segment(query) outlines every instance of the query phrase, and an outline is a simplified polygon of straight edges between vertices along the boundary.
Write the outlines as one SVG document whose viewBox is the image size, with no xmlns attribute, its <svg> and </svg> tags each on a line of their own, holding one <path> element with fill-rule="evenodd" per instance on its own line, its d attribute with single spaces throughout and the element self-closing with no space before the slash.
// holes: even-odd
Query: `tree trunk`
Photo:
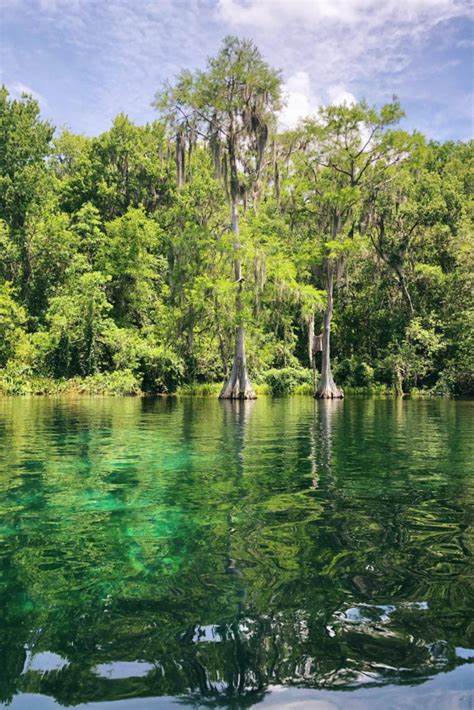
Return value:
<svg viewBox="0 0 474 710">
<path fill-rule="evenodd" d="M 319 399 L 326 399 L 343 398 L 344 394 L 336 385 L 332 377 L 330 357 L 330 330 L 333 311 L 333 296 L 334 274 L 334 265 L 328 262 L 326 277 L 327 304 L 324 316 L 324 323 L 322 347 L 322 361 L 320 382 L 315 394 L 315 397 Z"/>
<path fill-rule="evenodd" d="M 412 300 L 406 284 L 405 278 L 403 273 L 399 267 L 394 267 L 395 272 L 404 298 L 406 303 L 411 317 L 413 318 L 414 314 L 414 309 Z"/>
<path fill-rule="evenodd" d="M 309 320 L 308 325 L 308 353 L 310 366 L 312 370 L 313 384 L 313 388 L 316 392 L 317 381 L 316 358 L 316 354 L 314 348 L 314 340 L 315 336 L 314 331 L 314 314 L 312 314 Z"/>
<path fill-rule="evenodd" d="M 185 176 L 185 145 L 183 131 L 179 128 L 176 134 L 175 157 L 176 171 L 176 175 L 177 189 L 181 188 L 184 182 Z"/>
<path fill-rule="evenodd" d="M 235 340 L 235 346 L 234 359 L 230 377 L 224 385 L 218 399 L 256 399 L 255 393 L 249 380 L 246 366 L 245 339 L 244 327 L 242 319 L 242 273 L 239 253 L 240 247 L 239 236 L 238 213 L 237 204 L 235 199 L 233 199 L 231 208 L 232 230 L 234 233 L 234 239 L 235 259 L 234 264 L 235 278 L 238 283 L 238 288 L 236 298 L 237 326 Z"/>
</svg>

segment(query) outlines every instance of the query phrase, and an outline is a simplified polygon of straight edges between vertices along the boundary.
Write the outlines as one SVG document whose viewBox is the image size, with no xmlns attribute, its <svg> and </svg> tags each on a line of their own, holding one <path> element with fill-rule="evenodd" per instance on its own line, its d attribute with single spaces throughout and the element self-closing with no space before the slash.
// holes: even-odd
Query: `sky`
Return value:
<svg viewBox="0 0 474 710">
<path fill-rule="evenodd" d="M 157 117 L 151 105 L 155 93 L 167 80 L 172 82 L 182 68 L 204 68 L 207 57 L 216 54 L 223 38 L 229 34 L 253 39 L 270 65 L 282 70 L 286 103 L 279 120 L 283 127 L 293 127 L 300 117 L 315 113 L 320 105 L 364 99 L 377 107 L 397 94 L 406 112 L 405 129 L 417 129 L 437 140 L 473 138 L 474 129 L 474 16 L 472 0 L 0 0 L 0 84 L 5 84 L 14 98 L 26 91 L 39 100 L 43 115 L 57 127 L 93 135 L 108 130 L 115 115 L 123 111 L 139 125 Z"/>
</svg>

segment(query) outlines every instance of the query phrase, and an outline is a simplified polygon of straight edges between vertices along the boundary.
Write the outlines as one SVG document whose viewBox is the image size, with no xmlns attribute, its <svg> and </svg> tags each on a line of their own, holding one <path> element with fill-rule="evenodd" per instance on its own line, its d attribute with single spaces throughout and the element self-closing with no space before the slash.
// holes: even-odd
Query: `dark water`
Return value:
<svg viewBox="0 0 474 710">
<path fill-rule="evenodd" d="M 355 708 L 472 708 L 474 704 L 474 504 L 473 402 L 353 400 L 319 404 L 306 396 L 233 405 L 206 399 L 0 399 L 0 702 L 22 709 L 80 705 L 104 709 L 204 707 Z"/>
</svg>

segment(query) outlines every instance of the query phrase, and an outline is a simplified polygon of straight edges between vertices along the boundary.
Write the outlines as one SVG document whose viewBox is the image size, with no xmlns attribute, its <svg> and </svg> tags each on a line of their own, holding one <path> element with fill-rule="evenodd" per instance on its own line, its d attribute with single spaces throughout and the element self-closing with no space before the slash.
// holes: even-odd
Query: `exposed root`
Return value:
<svg viewBox="0 0 474 710">
<path fill-rule="evenodd" d="M 341 388 L 340 390 L 334 383 L 334 385 L 321 388 L 318 388 L 315 394 L 315 398 L 320 399 L 340 399 L 344 398 L 344 394 Z"/>
<path fill-rule="evenodd" d="M 218 399 L 243 400 L 253 400 L 257 398 L 249 379 L 247 371 L 245 353 L 245 342 L 243 325 L 241 324 L 237 329 L 234 361 L 231 373 L 220 394 Z"/>
<path fill-rule="evenodd" d="M 242 386 L 239 380 L 234 383 L 231 378 L 224 386 L 219 396 L 219 399 L 248 400 L 253 400 L 258 398 L 249 382 L 247 382 Z"/>
</svg>

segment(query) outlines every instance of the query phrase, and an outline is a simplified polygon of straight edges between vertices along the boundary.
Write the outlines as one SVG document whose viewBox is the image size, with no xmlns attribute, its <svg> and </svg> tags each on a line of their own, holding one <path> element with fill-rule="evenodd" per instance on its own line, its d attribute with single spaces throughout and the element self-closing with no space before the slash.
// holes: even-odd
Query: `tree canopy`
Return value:
<svg viewBox="0 0 474 710">
<path fill-rule="evenodd" d="M 437 143 L 416 132 L 409 134 L 397 126 L 404 113 L 396 99 L 375 108 L 364 102 L 324 107 L 290 131 L 279 131 L 278 112 L 282 108 L 281 73 L 268 66 L 253 43 L 229 36 L 204 70 L 185 72 L 156 94 L 157 121 L 143 126 L 134 125 L 124 114 L 118 115 L 109 131 L 93 138 L 54 130 L 30 95 L 13 100 L 5 87 L 0 91 L 0 392 L 42 391 L 48 381 L 80 378 L 113 383 L 114 392 L 171 392 L 181 385 L 227 382 L 225 390 L 244 397 L 263 387 L 280 394 L 299 386 L 312 391 L 312 365 L 321 396 L 339 396 L 345 388 L 387 388 L 403 394 L 417 388 L 443 394 L 466 395 L 473 391 L 473 312 L 472 288 L 474 152 L 472 142 Z M 314 342 L 321 332 L 322 359 Z"/>
</svg>

